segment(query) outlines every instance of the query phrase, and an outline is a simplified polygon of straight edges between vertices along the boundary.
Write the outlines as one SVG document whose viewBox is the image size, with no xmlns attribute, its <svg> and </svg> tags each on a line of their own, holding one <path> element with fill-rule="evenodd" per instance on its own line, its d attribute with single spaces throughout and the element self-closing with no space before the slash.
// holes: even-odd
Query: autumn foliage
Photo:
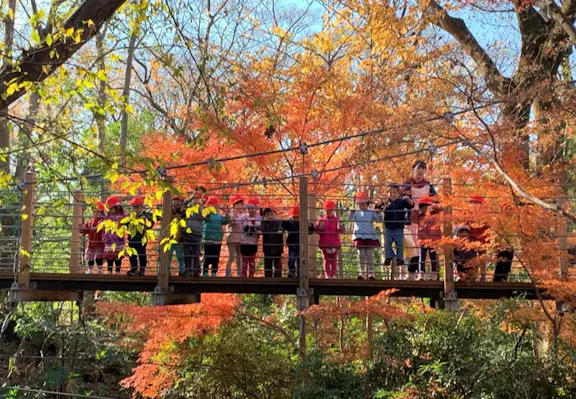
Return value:
<svg viewBox="0 0 576 399">
<path fill-rule="evenodd" d="M 202 296 L 202 302 L 197 304 L 159 307 L 142 307 L 117 303 L 100 303 L 98 310 L 101 315 L 110 317 L 109 322 L 116 323 L 121 319 L 125 321 L 120 324 L 128 335 L 125 345 L 130 345 L 140 350 L 139 364 L 133 371 L 133 375 L 122 381 L 121 385 L 127 388 L 133 388 L 135 392 L 145 397 L 161 397 L 163 392 L 169 390 L 176 381 L 179 364 L 186 355 L 186 351 L 177 349 L 177 345 L 182 343 L 191 338 L 204 336 L 215 332 L 220 326 L 233 318 L 235 311 L 241 300 L 241 296 L 233 295 L 225 295 L 207 294 Z M 140 341 L 137 337 L 141 337 L 144 341 Z"/>
</svg>

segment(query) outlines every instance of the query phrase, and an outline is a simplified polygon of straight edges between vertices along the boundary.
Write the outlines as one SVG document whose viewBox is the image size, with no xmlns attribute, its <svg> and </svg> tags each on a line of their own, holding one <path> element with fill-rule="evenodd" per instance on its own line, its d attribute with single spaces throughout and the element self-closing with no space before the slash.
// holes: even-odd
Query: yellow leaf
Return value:
<svg viewBox="0 0 576 399">
<path fill-rule="evenodd" d="M 107 81 L 107 79 L 106 74 L 104 70 L 100 70 L 97 72 L 97 76 L 99 80 L 103 81 Z"/>
<path fill-rule="evenodd" d="M 35 44 L 40 44 L 41 40 L 39 35 L 37 31 L 38 30 L 33 30 L 31 35 L 33 42 L 37 43 Z"/>
<path fill-rule="evenodd" d="M 53 42 L 53 39 L 51 34 L 49 33 L 46 37 L 46 44 L 49 46 L 51 46 Z"/>
<path fill-rule="evenodd" d="M 13 22 L 14 18 L 14 12 L 12 8 L 10 8 L 8 9 L 8 13 L 10 20 L 12 20 Z"/>
</svg>

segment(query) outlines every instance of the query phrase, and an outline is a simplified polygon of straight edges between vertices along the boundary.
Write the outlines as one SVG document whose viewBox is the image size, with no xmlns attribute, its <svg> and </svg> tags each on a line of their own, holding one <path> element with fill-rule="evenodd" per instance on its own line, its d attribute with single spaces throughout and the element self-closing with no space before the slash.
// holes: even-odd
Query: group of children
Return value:
<svg viewBox="0 0 576 399">
<path fill-rule="evenodd" d="M 81 233 L 88 236 L 87 247 L 85 257 L 88 263 L 88 273 L 93 274 L 96 265 L 98 274 L 102 274 L 104 262 L 106 259 L 108 274 L 121 273 L 122 254 L 127 252 L 132 254 L 129 256 L 130 268 L 127 275 L 145 275 L 147 260 L 146 250 L 147 244 L 146 231 L 152 228 L 153 222 L 151 215 L 144 210 L 144 200 L 140 197 L 132 198 L 130 202 L 132 209 L 132 218 L 125 213 L 119 197 L 115 196 L 109 196 L 104 203 L 98 201 L 94 204 L 92 210 L 93 214 L 91 220 L 78 226 Z M 131 250 L 127 251 L 126 242 Z"/>
<path fill-rule="evenodd" d="M 277 210 L 272 206 L 260 207 L 259 200 L 253 197 L 231 196 L 227 206 L 221 208 L 218 196 L 206 196 L 206 189 L 198 186 L 189 200 L 179 196 L 173 197 L 171 214 L 179 226 L 170 249 L 170 262 L 176 254 L 180 276 L 216 276 L 218 272 L 225 227 L 227 231 L 226 243 L 229 255 L 225 269 L 225 276 L 233 275 L 232 266 L 236 263 L 236 276 L 253 277 L 256 269 L 256 256 L 261 235 L 265 277 L 283 277 L 282 262 L 285 242 L 288 250 L 288 277 L 298 277 L 300 252 L 300 209 L 298 205 L 291 205 L 288 220 L 279 220 Z M 375 249 L 381 246 L 375 223 L 383 223 L 385 240 L 384 250 L 386 267 L 395 262 L 402 278 L 438 280 L 439 265 L 436 245 L 442 237 L 437 216 L 443 210 L 434 200 L 435 192 L 430 184 L 426 192 L 415 190 L 413 185 L 389 185 L 388 196 L 373 202 L 367 192 L 359 192 L 354 199 L 358 208 L 350 211 L 348 221 L 352 226 L 352 239 L 359 256 L 359 279 L 375 279 L 374 260 Z M 97 202 L 93 208 L 93 219 L 78 227 L 82 233 L 88 235 L 86 258 L 88 262 L 88 273 L 93 273 L 95 264 L 99 274 L 106 259 L 109 273 L 121 271 L 122 253 L 130 253 L 130 268 L 128 275 L 145 274 L 147 263 L 147 230 L 153 227 L 151 215 L 144 210 L 144 201 L 140 196 L 131 199 L 132 217 L 127 217 L 118 197 L 110 196 L 105 203 Z M 318 245 L 322 253 L 325 279 L 336 278 L 342 242 L 341 235 L 347 231 L 344 224 L 336 214 L 336 203 L 329 199 L 323 202 L 323 215 L 314 223 L 310 223 L 306 230 L 319 236 Z M 458 272 L 465 275 L 471 270 L 470 263 L 480 252 L 464 245 L 454 250 L 453 259 Z M 463 242 L 485 239 L 487 226 L 460 225 L 455 231 L 457 237 Z M 479 203 L 483 198 L 471 197 L 470 204 Z M 430 272 L 426 273 L 426 258 L 430 259 Z M 203 267 L 199 261 L 204 248 Z M 409 258 L 406 263 L 404 256 L 405 250 Z"/>
<path fill-rule="evenodd" d="M 284 250 L 284 237 L 285 231 L 289 257 L 288 264 L 288 277 L 297 277 L 299 264 L 299 207 L 293 206 L 290 210 L 290 219 L 282 221 L 277 216 L 277 210 L 271 206 L 263 208 L 259 213 L 260 204 L 257 198 L 251 197 L 246 199 L 238 195 L 232 196 L 222 215 L 219 211 L 220 200 L 215 196 L 206 196 L 206 190 L 202 187 L 197 187 L 190 199 L 185 200 L 181 197 L 173 197 L 172 213 L 180 227 L 171 248 L 170 260 L 175 253 L 179 266 L 179 276 L 201 276 L 200 259 L 202 242 L 204 246 L 203 276 L 217 276 L 224 233 L 223 227 L 227 226 L 228 235 L 226 241 L 229 255 L 225 271 L 226 276 L 232 276 L 232 266 L 236 262 L 236 276 L 253 277 L 256 269 L 256 258 L 260 236 L 262 236 L 264 257 L 264 273 L 266 277 L 282 277 L 282 257 Z M 314 227 L 310 224 L 308 232 L 313 233 Z"/>
<path fill-rule="evenodd" d="M 277 210 L 272 206 L 261 207 L 258 199 L 251 197 L 247 198 L 237 195 L 231 196 L 227 207 L 223 207 L 223 213 L 218 212 L 219 200 L 216 196 L 207 196 L 204 187 L 197 187 L 189 200 L 178 196 L 173 198 L 172 211 L 180 227 L 171 248 L 170 260 L 175 253 L 179 266 L 179 276 L 217 276 L 224 233 L 223 226 L 227 227 L 226 243 L 229 256 L 225 270 L 226 277 L 233 274 L 233 266 L 236 262 L 236 276 L 254 277 L 259 242 L 262 235 L 262 251 L 264 255 L 264 277 L 282 277 L 282 261 L 285 243 L 288 251 L 288 277 L 297 277 L 299 268 L 300 248 L 300 238 L 299 205 L 292 205 L 289 210 L 289 220 L 279 220 Z M 375 203 L 375 209 L 368 209 L 371 201 L 367 193 L 359 193 L 355 199 L 358 209 L 351 211 L 348 221 L 353 224 L 353 242 L 358 251 L 360 268 L 359 279 L 374 279 L 374 250 L 380 246 L 379 236 L 374 223 L 384 222 L 386 240 L 385 249 L 387 266 L 394 261 L 400 266 L 404 265 L 404 231 L 410 223 L 415 202 L 403 186 L 393 185 L 389 189 L 388 197 Z M 324 275 L 326 279 L 336 278 L 337 274 L 339 253 L 342 247 L 341 235 L 346 231 L 344 224 L 336 214 L 336 204 L 332 199 L 323 202 L 324 215 L 314 223 L 310 223 L 306 230 L 319 236 L 318 246 L 322 252 L 324 263 Z M 436 210 L 430 197 L 426 196 L 418 201 L 419 209 L 415 219 L 423 231 L 422 239 L 428 243 L 439 238 L 439 228 L 429 218 Z M 437 278 L 438 260 L 434 246 L 421 246 L 418 269 L 423 273 L 425 257 L 429 256 L 432 262 L 432 278 Z M 203 271 L 200 266 L 202 242 L 204 246 Z"/>
</svg>

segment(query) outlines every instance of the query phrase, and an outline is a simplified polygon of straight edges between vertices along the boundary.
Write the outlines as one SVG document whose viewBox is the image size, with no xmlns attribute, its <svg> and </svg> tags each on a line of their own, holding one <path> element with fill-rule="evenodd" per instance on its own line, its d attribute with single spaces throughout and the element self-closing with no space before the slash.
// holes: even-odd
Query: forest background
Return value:
<svg viewBox="0 0 576 399">
<path fill-rule="evenodd" d="M 178 190 L 187 192 L 200 183 L 212 190 L 225 183 L 251 183 L 237 188 L 242 194 L 276 195 L 281 208 L 295 202 L 299 175 L 310 175 L 312 190 L 320 197 L 350 198 L 362 188 L 377 194 L 389 183 L 407 180 L 414 159 L 424 158 L 430 164 L 429 177 L 435 183 L 451 177 L 453 194 L 441 197 L 442 204 L 464 211 L 468 196 L 479 193 L 487 200 L 483 211 L 469 216 L 494 228 L 493 245 L 513 244 L 523 273 L 554 301 L 465 302 L 457 315 L 434 310 L 419 301 L 398 301 L 382 295 L 371 299 L 336 298 L 306 312 L 313 325 L 307 360 L 297 357 L 297 312 L 293 298 L 217 295 L 203 297 L 203 304 L 149 309 L 149 296 L 104 293 L 95 311 L 87 314 L 71 304 L 21 306 L 8 316 L 0 362 L 5 381 L 0 394 L 9 397 L 47 397 L 37 390 L 92 396 L 281 398 L 286 397 L 575 397 L 574 364 L 574 278 L 569 274 L 560 277 L 560 265 L 569 260 L 558 239 L 574 224 L 574 57 L 576 5 L 572 0 L 388 1 L 238 1 L 4 0 L 0 7 L 4 23 L 0 77 L 0 179 L 3 207 L 17 198 L 17 184 L 29 169 L 36 171 L 43 208 L 68 212 L 61 197 L 81 188 L 91 201 L 111 191 L 144 194 L 150 207 L 162 193 L 161 174 L 166 168 Z M 302 142 L 310 147 L 305 157 L 297 149 Z"/>
</svg>

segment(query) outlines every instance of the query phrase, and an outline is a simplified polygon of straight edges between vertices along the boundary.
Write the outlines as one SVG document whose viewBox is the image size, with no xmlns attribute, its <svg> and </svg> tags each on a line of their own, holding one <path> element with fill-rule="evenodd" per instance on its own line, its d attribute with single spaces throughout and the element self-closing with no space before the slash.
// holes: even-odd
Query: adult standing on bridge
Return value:
<svg viewBox="0 0 576 399">
<path fill-rule="evenodd" d="M 421 160 L 416 160 L 412 166 L 412 177 L 404 183 L 405 195 L 409 196 L 416 205 L 419 201 L 422 197 L 436 197 L 437 193 L 434 187 L 426 178 L 427 166 L 425 161 Z M 418 211 L 408 211 L 410 217 L 407 219 L 411 222 L 405 227 L 404 236 L 404 246 L 409 260 L 408 267 L 408 271 L 412 276 L 417 271 L 419 262 L 418 231 Z"/>
</svg>

